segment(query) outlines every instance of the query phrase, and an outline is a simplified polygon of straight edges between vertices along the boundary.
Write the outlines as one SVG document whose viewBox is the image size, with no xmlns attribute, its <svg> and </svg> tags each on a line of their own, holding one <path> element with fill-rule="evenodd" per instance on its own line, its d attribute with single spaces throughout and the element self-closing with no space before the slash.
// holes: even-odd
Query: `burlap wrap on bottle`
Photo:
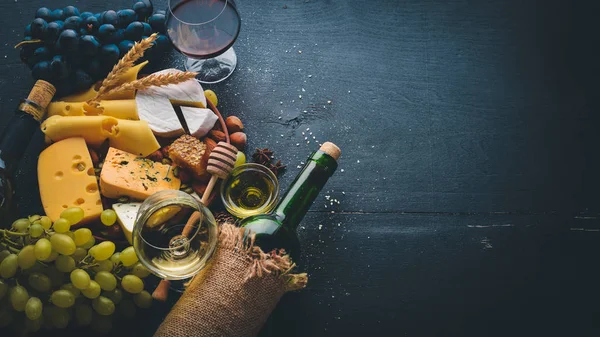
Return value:
<svg viewBox="0 0 600 337">
<path fill-rule="evenodd" d="M 229 224 L 224 224 L 219 235 L 219 246 L 209 265 L 200 274 L 196 276 L 154 335 L 156 337 L 238 336 L 256 336 L 283 294 L 289 291 L 301 289 L 306 286 L 307 278 L 306 274 L 291 274 L 294 265 L 287 256 L 279 254 L 266 254 L 253 245 L 253 237 L 244 238 L 244 230 Z"/>
</svg>

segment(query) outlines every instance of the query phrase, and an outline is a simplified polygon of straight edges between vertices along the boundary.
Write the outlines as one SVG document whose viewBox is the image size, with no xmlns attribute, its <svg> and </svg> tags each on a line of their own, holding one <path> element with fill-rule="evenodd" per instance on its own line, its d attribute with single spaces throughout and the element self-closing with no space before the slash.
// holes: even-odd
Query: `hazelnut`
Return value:
<svg viewBox="0 0 600 337">
<path fill-rule="evenodd" d="M 189 170 L 180 168 L 179 171 L 179 178 L 183 184 L 188 184 L 191 182 L 192 178 L 193 175 L 191 174 Z"/>
<path fill-rule="evenodd" d="M 161 154 L 162 152 L 163 157 L 169 157 L 169 150 L 170 146 L 166 146 L 160 149 Z"/>
<path fill-rule="evenodd" d="M 243 151 L 246 145 L 247 141 L 247 137 L 245 133 L 241 132 L 237 132 L 230 135 L 230 140 L 231 144 L 235 146 L 238 150 Z"/>
<path fill-rule="evenodd" d="M 163 154 L 160 149 L 150 154 L 147 158 L 153 161 L 158 162 L 162 162 L 162 161 L 164 158 Z"/>
<path fill-rule="evenodd" d="M 228 130 L 232 135 L 232 133 L 241 132 L 244 130 L 244 126 L 242 122 L 238 117 L 234 116 L 229 116 L 225 122 Z"/>
<path fill-rule="evenodd" d="M 226 136 L 224 132 L 215 130 L 211 130 L 209 133 L 209 137 L 216 141 L 216 142 L 225 141 L 226 141 Z"/>
</svg>

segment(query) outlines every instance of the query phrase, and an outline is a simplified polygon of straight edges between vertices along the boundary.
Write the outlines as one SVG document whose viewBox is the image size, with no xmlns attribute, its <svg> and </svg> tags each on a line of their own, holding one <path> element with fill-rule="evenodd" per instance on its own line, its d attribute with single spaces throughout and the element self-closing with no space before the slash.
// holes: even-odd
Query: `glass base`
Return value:
<svg viewBox="0 0 600 337">
<path fill-rule="evenodd" d="M 197 79 L 200 83 L 209 84 L 219 83 L 229 77 L 235 69 L 237 64 L 237 55 L 232 47 L 222 54 L 213 58 L 201 60 L 189 58 L 185 61 L 185 70 L 198 73 Z"/>
</svg>

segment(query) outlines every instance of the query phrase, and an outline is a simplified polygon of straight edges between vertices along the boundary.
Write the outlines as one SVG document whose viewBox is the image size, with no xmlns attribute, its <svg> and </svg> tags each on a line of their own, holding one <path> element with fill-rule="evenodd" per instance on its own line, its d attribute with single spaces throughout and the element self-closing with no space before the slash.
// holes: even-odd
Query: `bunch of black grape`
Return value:
<svg viewBox="0 0 600 337">
<path fill-rule="evenodd" d="M 57 96 L 62 96 L 87 89 L 96 81 L 103 79 L 123 55 L 133 47 L 134 43 L 156 33 L 160 34 L 153 48 L 149 50 L 148 57 L 159 55 L 169 49 L 169 42 L 165 34 L 165 11 L 153 12 L 153 6 L 150 0 L 136 0 L 132 8 L 117 11 L 109 10 L 101 13 L 81 12 L 75 7 L 69 6 L 63 9 L 51 10 L 45 7 L 38 9 L 32 23 L 26 27 L 24 41 L 21 45 L 20 56 L 22 61 L 28 65 L 32 71 L 32 75 L 35 80 L 42 79 L 50 82 L 57 87 Z"/>
</svg>

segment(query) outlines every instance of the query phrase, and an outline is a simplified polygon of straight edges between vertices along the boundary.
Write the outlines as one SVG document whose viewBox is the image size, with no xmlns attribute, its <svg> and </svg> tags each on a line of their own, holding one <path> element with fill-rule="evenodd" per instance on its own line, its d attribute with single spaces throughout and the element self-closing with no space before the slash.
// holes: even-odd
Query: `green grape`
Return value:
<svg viewBox="0 0 600 337">
<path fill-rule="evenodd" d="M 121 289 L 117 288 L 116 288 L 111 291 L 107 291 L 102 293 L 102 295 L 112 300 L 115 305 L 118 305 L 119 303 L 123 298 L 123 293 Z"/>
<path fill-rule="evenodd" d="M 63 329 L 67 327 L 69 323 L 70 317 L 69 318 L 69 313 L 66 309 L 58 307 L 55 306 L 53 311 L 52 312 L 52 316 L 54 328 Z"/>
<path fill-rule="evenodd" d="M 95 238 L 92 236 L 89 241 L 82 245 L 81 247 L 88 250 L 94 246 L 95 244 Z"/>
<path fill-rule="evenodd" d="M 87 255 L 87 250 L 83 248 L 80 247 L 79 246 L 71 256 L 75 261 L 75 262 L 79 262 L 84 259 Z"/>
<path fill-rule="evenodd" d="M 120 259 L 124 266 L 128 267 L 134 265 L 137 261 L 138 263 L 138 258 L 133 247 L 132 246 L 125 248 L 120 254 Z"/>
<path fill-rule="evenodd" d="M 51 288 L 52 286 L 51 279 L 47 276 L 41 273 L 32 273 L 28 278 L 28 284 L 35 290 L 39 292 L 48 292 Z"/>
<path fill-rule="evenodd" d="M 109 291 L 115 289 L 117 285 L 117 281 L 115 277 L 112 273 L 105 271 L 101 271 L 96 274 L 96 275 L 94 279 L 100 286 L 102 290 Z"/>
<path fill-rule="evenodd" d="M 2 250 L 1 252 L 0 250 L 0 263 L 8 256 L 11 254 L 10 251 L 6 250 Z"/>
<path fill-rule="evenodd" d="M 68 308 L 74 305 L 75 301 L 75 297 L 73 293 L 67 290 L 58 290 L 53 292 L 50 299 L 53 304 L 61 308 Z"/>
<path fill-rule="evenodd" d="M 73 241 L 74 243 L 75 237 L 75 236 L 73 232 L 69 231 L 67 232 L 64 233 L 64 234 L 71 238 Z"/>
<path fill-rule="evenodd" d="M 56 233 L 65 233 L 69 231 L 71 226 L 71 224 L 68 219 L 60 218 L 54 222 L 52 229 L 53 228 Z"/>
<path fill-rule="evenodd" d="M 16 254 L 11 254 L 5 258 L 0 264 L 0 276 L 5 279 L 11 278 L 12 277 L 16 274 L 18 266 L 18 258 Z"/>
<path fill-rule="evenodd" d="M 41 219 L 41 216 L 39 215 L 32 215 L 28 217 L 29 222 L 32 224 L 37 221 Z"/>
<path fill-rule="evenodd" d="M 44 238 L 42 238 L 37 241 L 34 247 L 34 253 L 37 260 L 43 261 L 50 257 L 52 250 L 52 246 L 49 240 Z"/>
<path fill-rule="evenodd" d="M 10 301 L 14 310 L 22 313 L 25 309 L 26 304 L 29 299 L 29 295 L 26 289 L 22 286 L 17 285 L 10 289 L 9 294 Z"/>
<path fill-rule="evenodd" d="M 150 275 L 150 271 L 142 264 L 140 262 L 136 262 L 138 263 L 134 264 L 131 270 L 131 274 L 132 274 L 140 278 L 144 278 Z"/>
<path fill-rule="evenodd" d="M 46 259 L 42 261 L 47 263 L 55 261 L 59 254 L 56 250 L 52 248 L 50 256 Z"/>
<path fill-rule="evenodd" d="M 101 289 L 99 285 L 96 281 L 92 280 L 91 280 L 89 285 L 86 289 L 82 289 L 82 293 L 86 298 L 93 299 L 97 298 L 100 294 L 101 293 Z"/>
<path fill-rule="evenodd" d="M 144 288 L 144 284 L 142 280 L 138 277 L 134 275 L 127 275 L 122 278 L 121 285 L 125 291 L 134 294 L 140 293 L 143 289 Z"/>
<path fill-rule="evenodd" d="M 139 307 L 145 309 L 150 307 L 153 299 L 151 294 L 149 292 L 144 290 L 144 291 L 134 295 L 133 298 L 134 303 Z"/>
<path fill-rule="evenodd" d="M 92 306 L 97 313 L 104 316 L 112 315 L 114 313 L 115 309 L 115 304 L 109 298 L 102 296 L 100 296 L 93 300 L 92 305 Z"/>
<path fill-rule="evenodd" d="M 110 316 L 105 316 L 97 314 L 94 314 L 92 319 L 91 326 L 92 330 L 97 333 L 100 334 L 107 334 L 112 328 L 112 317 Z"/>
<path fill-rule="evenodd" d="M 39 298 L 35 297 L 30 297 L 26 303 L 25 308 L 25 313 L 28 319 L 32 320 L 36 320 L 42 316 L 43 307 L 42 302 Z"/>
<path fill-rule="evenodd" d="M 44 230 L 45 231 L 42 225 L 40 224 L 34 224 L 29 227 L 29 233 L 32 238 L 37 238 L 44 234 Z"/>
<path fill-rule="evenodd" d="M 52 223 L 51 219 L 47 216 L 42 216 L 40 219 L 40 223 L 45 230 L 49 230 L 51 228 L 52 224 Z"/>
<path fill-rule="evenodd" d="M 241 151 L 238 151 L 236 156 L 236 160 L 234 166 L 234 168 L 242 165 L 246 163 L 246 158 L 245 154 Z"/>
<path fill-rule="evenodd" d="M 68 283 L 63 285 L 59 288 L 62 290 L 66 290 L 72 293 L 75 297 L 76 298 L 81 294 L 81 290 L 77 288 L 71 283 Z"/>
<path fill-rule="evenodd" d="M 105 271 L 108 272 L 112 271 L 113 267 L 114 266 L 112 261 L 108 260 L 103 260 L 105 261 L 100 261 L 98 262 L 98 266 L 94 268 L 94 271 L 97 272 Z"/>
<path fill-rule="evenodd" d="M 65 273 L 69 273 L 75 269 L 76 265 L 75 261 L 71 256 L 59 255 L 55 261 L 55 267 L 60 271 Z"/>
<path fill-rule="evenodd" d="M 110 209 L 106 209 L 108 210 L 104 210 L 101 214 L 101 222 L 106 226 L 110 226 L 114 225 L 117 219 L 117 216 L 114 210 Z"/>
<path fill-rule="evenodd" d="M 92 232 L 90 229 L 86 228 L 81 228 L 74 231 L 75 239 L 75 243 L 77 246 L 81 246 L 88 242 L 92 237 Z"/>
<path fill-rule="evenodd" d="M 22 233 L 26 232 L 30 224 L 29 220 L 26 218 L 21 218 L 23 219 L 19 219 L 13 222 L 12 227 L 18 232 Z"/>
<path fill-rule="evenodd" d="M 34 251 L 34 246 L 32 245 L 28 245 L 21 249 L 21 250 L 18 255 L 18 264 L 20 268 L 24 270 L 33 267 L 35 264 L 37 260 Z"/>
<path fill-rule="evenodd" d="M 120 315 L 126 318 L 133 318 L 135 315 L 137 310 L 135 305 L 133 301 L 130 299 L 123 299 L 119 304 L 119 306 L 117 310 Z"/>
<path fill-rule="evenodd" d="M 111 257 L 115 250 L 115 245 L 113 242 L 109 241 L 105 241 L 101 243 L 91 248 L 90 247 L 89 254 L 93 257 L 98 261 L 101 261 L 109 259 Z"/>
<path fill-rule="evenodd" d="M 72 255 L 76 248 L 74 241 L 67 235 L 63 234 L 54 234 L 50 239 L 53 248 L 59 253 L 63 255 Z"/>
<path fill-rule="evenodd" d="M 76 269 L 72 271 L 70 275 L 70 279 L 73 285 L 77 288 L 81 290 L 87 289 L 90 285 L 90 277 L 88 273 L 84 270 L 82 269 Z"/>
<path fill-rule="evenodd" d="M 25 319 L 25 327 L 27 332 L 30 333 L 34 333 L 40 330 L 42 326 L 44 321 L 42 316 L 41 316 L 37 319 L 33 320 L 29 319 Z"/>
<path fill-rule="evenodd" d="M 120 254 L 118 251 L 111 256 L 110 260 L 115 266 L 119 264 L 120 262 Z M 1 258 L 0 261 L 1 263 Z"/>
<path fill-rule="evenodd" d="M 84 217 L 84 211 L 82 208 L 78 207 L 71 207 L 61 212 L 60 217 L 65 219 L 69 221 L 72 225 L 78 224 Z"/>
<path fill-rule="evenodd" d="M 8 286 L 4 280 L 0 279 L 0 300 L 5 296 L 8 290 Z"/>
<path fill-rule="evenodd" d="M 50 267 L 45 269 L 44 273 L 49 277 L 51 281 L 52 287 L 56 288 L 65 283 L 65 274 L 59 271 L 54 267 Z"/>
<path fill-rule="evenodd" d="M 75 318 L 78 325 L 83 326 L 91 324 L 93 316 L 93 311 L 92 307 L 88 304 L 86 303 L 82 303 L 84 304 L 79 304 L 75 306 Z"/>
</svg>

